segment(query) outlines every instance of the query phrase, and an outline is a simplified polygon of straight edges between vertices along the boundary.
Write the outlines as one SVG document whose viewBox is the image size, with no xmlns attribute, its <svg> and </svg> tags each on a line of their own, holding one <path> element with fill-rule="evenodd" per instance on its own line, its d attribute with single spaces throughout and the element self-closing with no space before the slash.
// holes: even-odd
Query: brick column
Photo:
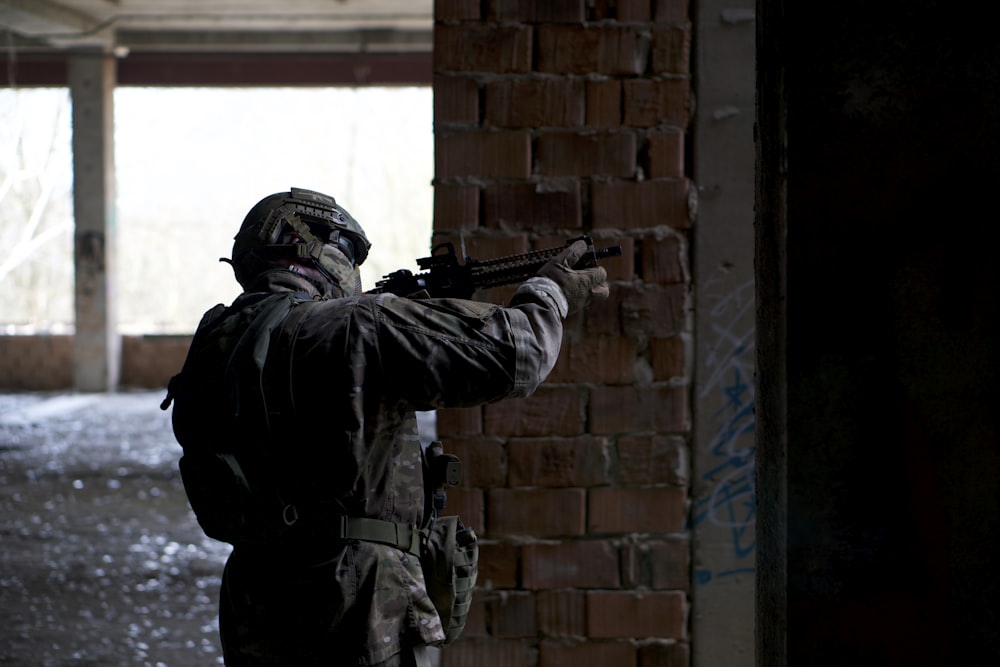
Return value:
<svg viewBox="0 0 1000 667">
<path fill-rule="evenodd" d="M 73 354 L 73 374 L 75 388 L 80 391 L 107 391 L 115 389 L 118 382 L 120 342 L 116 326 L 114 243 L 115 239 L 115 208 L 113 96 L 116 76 L 114 59 L 101 48 L 75 52 L 69 60 L 69 82 L 72 96 L 75 236 L 74 249 L 75 277 L 75 330 Z"/>
<path fill-rule="evenodd" d="M 567 320 L 563 350 L 554 372 L 533 397 L 471 409 L 438 411 L 438 434 L 465 463 L 464 486 L 449 494 L 449 508 L 476 528 L 483 540 L 480 586 L 464 639 L 442 652 L 442 666 L 532 664 L 547 667 L 575 664 L 581 658 L 609 665 L 688 665 L 688 634 L 690 541 L 688 534 L 691 334 L 689 248 L 693 210 L 684 154 L 690 109 L 690 24 L 686 1 L 538 2 L 507 0 L 437 0 L 435 7 L 435 242 L 464 242 L 466 254 L 483 259 L 561 244 L 568 238 L 589 233 L 599 246 L 622 244 L 624 256 L 607 262 L 612 297 Z M 483 297 L 495 301 L 508 298 L 510 290 L 498 290 Z"/>
</svg>

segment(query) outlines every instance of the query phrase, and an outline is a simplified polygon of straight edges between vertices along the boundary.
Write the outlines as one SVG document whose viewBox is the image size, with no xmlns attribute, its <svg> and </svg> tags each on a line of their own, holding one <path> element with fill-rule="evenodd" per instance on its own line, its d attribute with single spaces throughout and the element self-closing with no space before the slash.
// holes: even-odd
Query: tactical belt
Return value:
<svg viewBox="0 0 1000 667">
<path fill-rule="evenodd" d="M 410 524 L 397 523 L 370 518 L 341 516 L 335 528 L 336 537 L 340 539 L 351 539 L 381 543 L 390 545 L 420 557 L 422 542 L 426 535 L 426 531 L 416 528 Z"/>
</svg>

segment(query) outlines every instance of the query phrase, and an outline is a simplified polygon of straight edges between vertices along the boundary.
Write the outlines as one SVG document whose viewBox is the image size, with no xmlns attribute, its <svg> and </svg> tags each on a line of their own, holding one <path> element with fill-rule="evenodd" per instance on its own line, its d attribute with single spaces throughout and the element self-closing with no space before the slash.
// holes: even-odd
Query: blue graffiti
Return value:
<svg viewBox="0 0 1000 667">
<path fill-rule="evenodd" d="M 755 574 L 757 568 L 751 567 L 737 568 L 728 570 L 715 572 L 707 569 L 699 569 L 695 571 L 695 579 L 697 584 L 704 585 L 709 583 L 714 580 L 742 574 L 746 574 L 750 575 Z"/>
<path fill-rule="evenodd" d="M 732 560 L 716 569 L 701 568 L 695 571 L 695 582 L 702 584 L 728 577 L 754 572 L 756 502 L 755 493 L 755 413 L 753 296 L 754 282 L 749 280 L 726 292 L 717 294 L 709 310 L 711 322 L 705 332 L 711 336 L 707 343 L 699 400 L 720 405 L 709 414 L 714 433 L 704 448 L 706 455 L 699 459 L 703 467 L 695 484 L 696 496 L 690 518 L 692 527 L 705 524 L 728 531 Z"/>
<path fill-rule="evenodd" d="M 737 561 L 752 556 L 756 546 L 754 526 L 756 515 L 755 480 L 755 443 L 754 386 L 752 378 L 746 379 L 739 367 L 731 368 L 731 381 L 721 389 L 724 405 L 711 416 L 719 425 L 711 441 L 711 453 L 715 465 L 699 476 L 711 489 L 709 494 L 695 501 L 692 516 L 693 526 L 706 522 L 729 529 L 733 555 Z M 696 572 L 696 581 L 703 583 L 731 575 L 753 572 L 753 567 L 740 567 L 716 572 L 702 569 Z"/>
<path fill-rule="evenodd" d="M 717 464 L 702 474 L 701 479 L 712 484 L 710 495 L 696 500 L 692 519 L 694 526 L 706 521 L 730 528 L 735 556 L 742 558 L 754 552 L 755 543 L 753 526 L 756 513 L 755 492 L 755 445 L 752 437 L 755 433 L 754 388 L 752 381 L 745 381 L 738 367 L 732 370 L 733 381 L 721 391 L 726 400 L 724 404 L 712 417 L 722 420 L 711 442 L 711 452 Z M 743 444 L 749 439 L 750 445 Z"/>
</svg>

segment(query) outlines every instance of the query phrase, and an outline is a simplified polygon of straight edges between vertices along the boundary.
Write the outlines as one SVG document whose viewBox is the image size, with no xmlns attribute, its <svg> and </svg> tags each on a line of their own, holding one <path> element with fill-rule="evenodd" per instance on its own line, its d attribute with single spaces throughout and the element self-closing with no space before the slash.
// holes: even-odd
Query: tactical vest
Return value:
<svg viewBox="0 0 1000 667">
<path fill-rule="evenodd" d="M 289 552 L 315 553 L 318 546 L 355 539 L 387 544 L 418 556 L 423 567 L 428 593 L 437 608 L 449 643 L 458 637 L 464 627 L 477 575 L 478 547 L 476 533 L 454 516 L 439 516 L 445 501 L 444 486 L 459 484 L 460 464 L 455 456 L 444 454 L 439 442 L 432 445 L 424 455 L 427 521 L 423 527 L 324 511 L 296 502 L 293 466 L 309 465 L 305 462 L 281 460 L 272 445 L 274 433 L 281 428 L 273 421 L 289 417 L 284 388 L 268 391 L 264 365 L 270 354 L 285 362 L 300 320 L 317 303 L 302 293 L 273 293 L 264 295 L 244 295 L 228 308 L 218 304 L 202 318 L 180 373 L 171 378 L 161 409 L 166 409 L 176 400 L 172 417 L 175 435 L 184 452 L 178 463 L 184 488 L 200 526 L 209 537 L 235 545 L 289 546 Z"/>
</svg>

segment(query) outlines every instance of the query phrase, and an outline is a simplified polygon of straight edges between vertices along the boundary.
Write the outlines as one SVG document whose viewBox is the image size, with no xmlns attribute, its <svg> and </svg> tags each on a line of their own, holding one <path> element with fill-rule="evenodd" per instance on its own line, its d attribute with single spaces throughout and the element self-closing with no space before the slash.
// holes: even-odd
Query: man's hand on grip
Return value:
<svg viewBox="0 0 1000 667">
<path fill-rule="evenodd" d="M 554 257 L 538 271 L 538 275 L 553 280 L 560 288 L 566 297 L 569 307 L 568 312 L 571 314 L 585 307 L 593 297 L 607 298 L 609 294 L 606 270 L 600 266 L 582 269 L 571 268 L 589 251 L 585 241 L 578 240 Z"/>
</svg>

